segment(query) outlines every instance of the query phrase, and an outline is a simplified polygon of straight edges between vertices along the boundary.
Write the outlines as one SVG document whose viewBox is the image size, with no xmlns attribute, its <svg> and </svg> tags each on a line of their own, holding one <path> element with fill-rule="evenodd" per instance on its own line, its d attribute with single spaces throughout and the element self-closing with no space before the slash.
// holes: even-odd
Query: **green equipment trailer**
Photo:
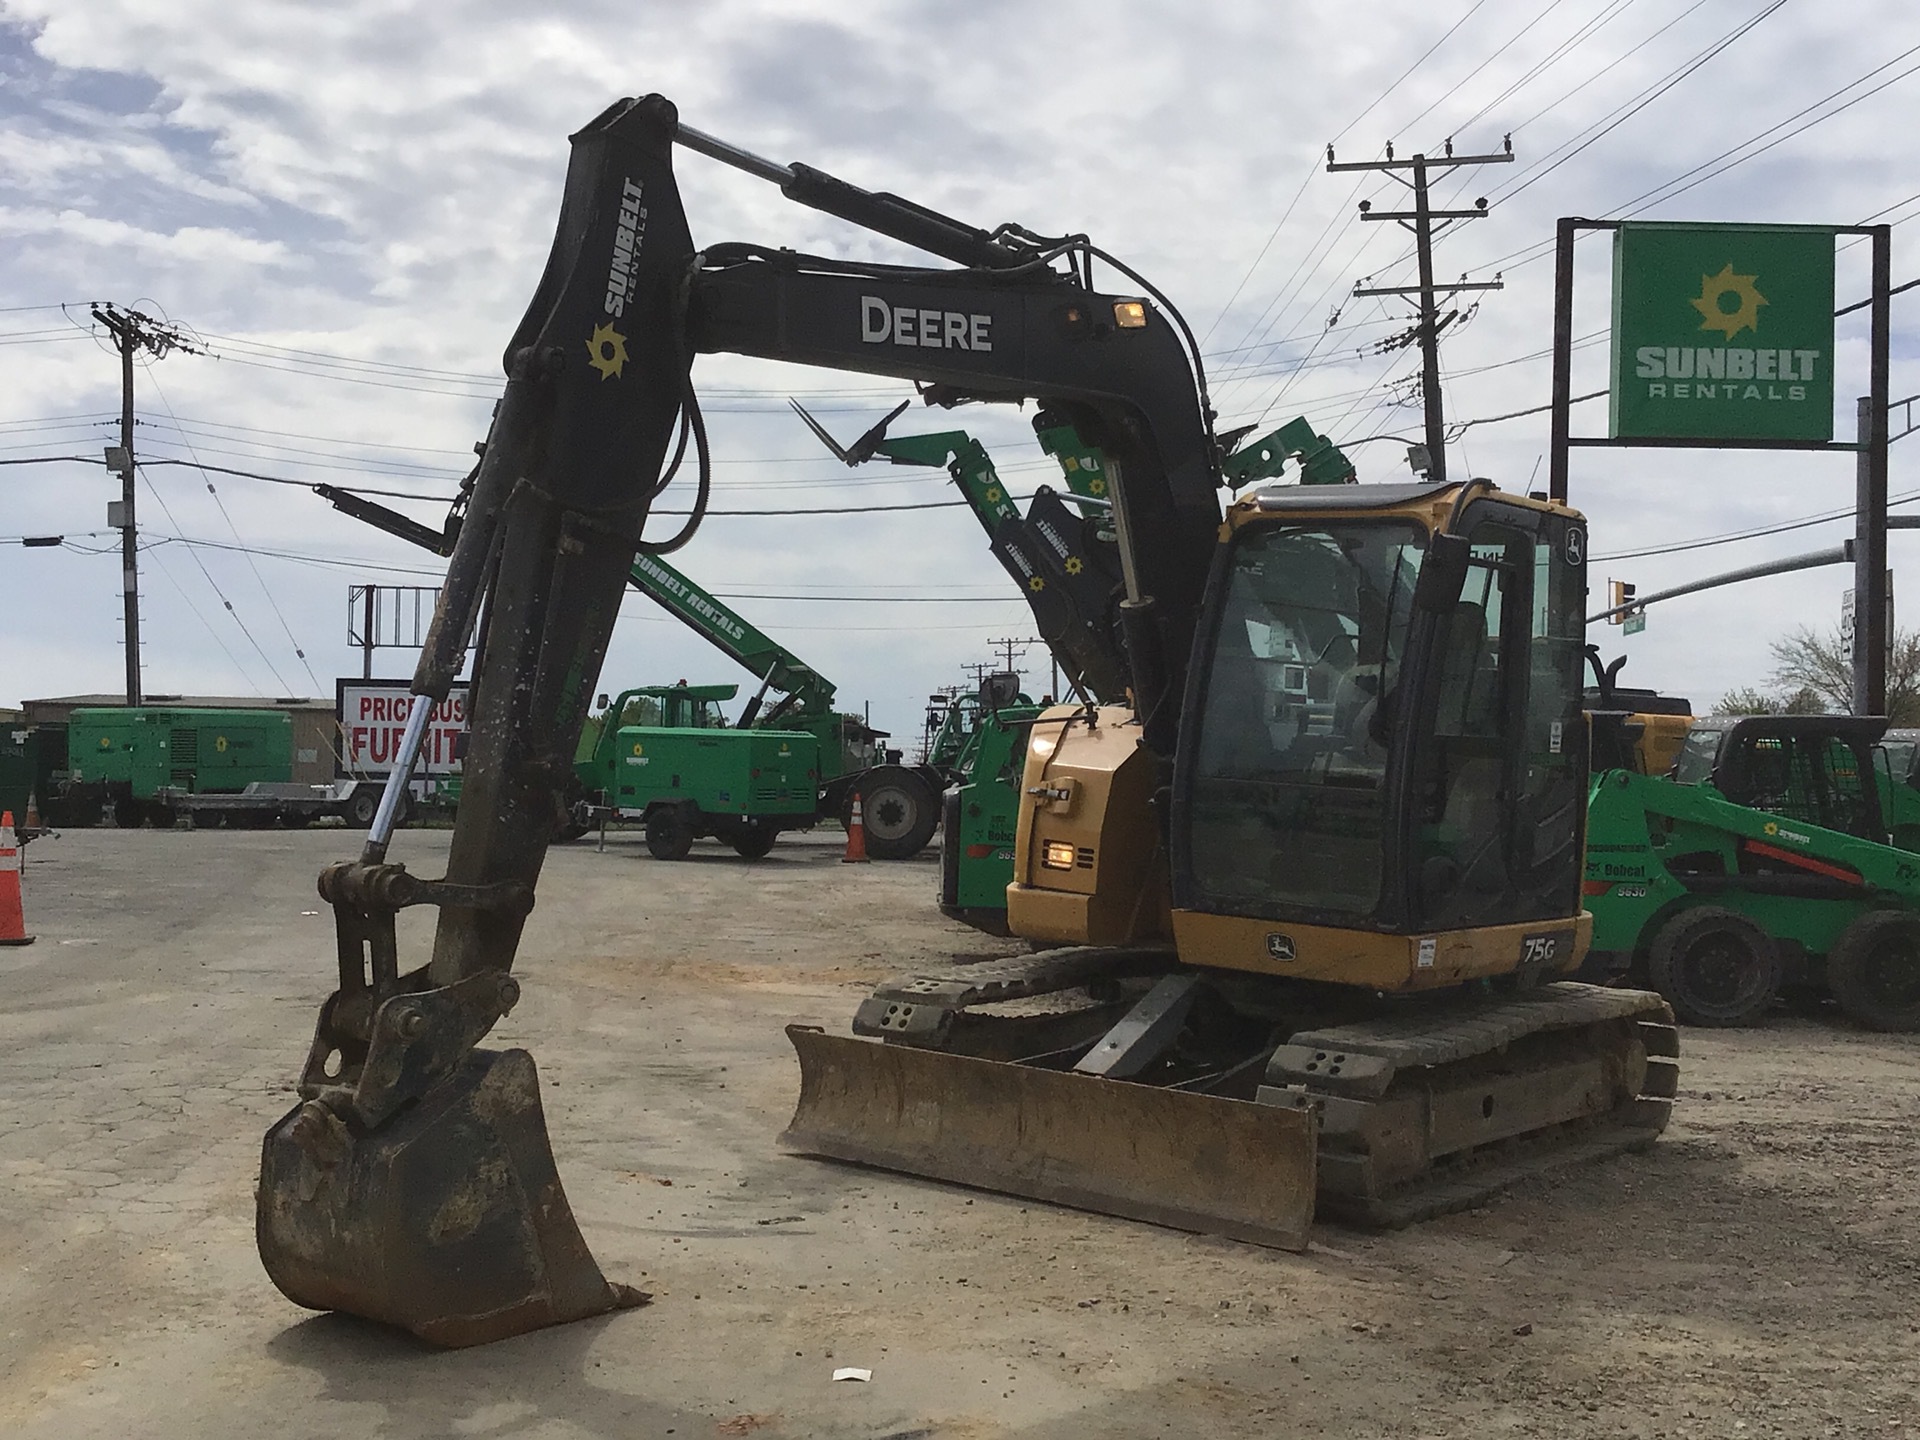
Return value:
<svg viewBox="0 0 1920 1440">
<path fill-rule="evenodd" d="M 696 839 L 712 835 L 746 858 L 766 856 L 780 830 L 808 828 L 817 823 L 821 745 L 815 735 L 806 731 L 727 727 L 718 705 L 739 693 L 736 684 L 697 686 L 640 687 L 620 693 L 584 738 L 575 773 L 593 798 L 586 818 L 618 817 L 643 820 L 649 852 L 663 861 L 685 859 Z M 635 709 L 647 713 L 647 724 L 623 723 Z"/>
<path fill-rule="evenodd" d="M 205 708 L 153 705 L 130 707 L 88 707 L 74 710 L 68 720 L 66 777 L 59 786 L 62 811 L 90 817 L 109 807 L 117 824 L 130 828 L 147 821 L 170 828 L 179 813 L 171 800 L 179 795 L 236 794 L 255 782 L 286 783 L 292 778 L 292 729 L 289 715 L 269 710 Z"/>
<path fill-rule="evenodd" d="M 903 765 L 900 751 L 884 746 L 889 733 L 872 728 L 862 716 L 833 709 L 836 686 L 659 555 L 637 554 L 628 583 L 755 676 L 760 686 L 736 722 L 723 731 L 718 724 L 691 727 L 711 730 L 704 747 L 715 754 L 729 747 L 754 751 L 748 732 L 807 735 L 816 749 L 816 786 L 809 823 L 847 823 L 856 791 L 861 797 L 868 852 L 876 860 L 906 860 L 924 849 L 939 827 L 939 796 L 949 775 L 937 767 Z M 607 768 L 593 759 L 598 733 L 591 721 L 576 757 L 576 781 L 555 834 L 562 839 L 577 839 L 604 817 L 645 818 L 606 784 Z M 459 533 L 458 505 L 438 531 L 355 493 L 325 484 L 311 487 L 343 513 L 438 554 L 450 555 Z M 773 823 L 771 833 L 794 827 L 782 810 L 759 817 Z M 644 687 L 627 693 L 641 699 L 681 687 Z M 760 843 L 765 827 L 755 827 L 748 849 Z"/>
<path fill-rule="evenodd" d="M 1783 989 L 1830 993 L 1845 1013 L 1870 1029 L 1920 1030 L 1920 857 L 1893 844 L 1883 803 L 1883 719 L 1823 716 L 1710 717 L 1693 723 L 1670 779 L 1612 768 L 1591 777 L 1584 903 L 1595 919 L 1585 978 L 1644 981 L 1663 994 L 1686 1023 L 1720 1026 L 1751 1024 L 1765 1015 Z"/>
<path fill-rule="evenodd" d="M 763 749 L 747 737 L 762 734 L 805 737 L 811 747 L 815 789 L 803 823 L 784 807 L 754 812 L 767 825 L 756 828 L 747 849 L 729 839 L 743 855 L 782 829 L 805 828 L 819 822 L 847 823 L 856 791 L 861 798 L 868 853 L 877 860 L 903 860 L 921 852 L 931 840 L 939 824 L 939 797 L 949 776 L 942 767 L 902 765 L 900 751 L 885 747 L 889 732 L 873 729 L 862 716 L 834 709 L 836 685 L 658 555 L 640 554 L 633 563 L 629 583 L 760 680 L 758 688 L 725 738 L 709 733 L 704 744 L 711 758 L 730 747 L 760 755 Z M 608 806 L 625 818 L 633 813 L 617 793 L 606 789 L 604 772 L 597 781 L 581 775 L 588 805 Z M 750 772 L 757 762 L 744 759 L 727 765 Z M 658 687 L 631 693 L 660 694 Z M 730 699 L 738 687 L 726 687 Z"/>
</svg>

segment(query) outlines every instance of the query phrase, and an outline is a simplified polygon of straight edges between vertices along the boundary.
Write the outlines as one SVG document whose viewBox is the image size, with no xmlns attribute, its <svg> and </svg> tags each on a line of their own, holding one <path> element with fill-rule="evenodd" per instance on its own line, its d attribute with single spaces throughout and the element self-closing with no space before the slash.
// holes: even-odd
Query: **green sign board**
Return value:
<svg viewBox="0 0 1920 1440">
<path fill-rule="evenodd" d="M 1820 227 L 1629 222 L 1615 231 L 1610 434 L 1615 438 L 1831 441 L 1834 387 L 1834 234 Z"/>
</svg>

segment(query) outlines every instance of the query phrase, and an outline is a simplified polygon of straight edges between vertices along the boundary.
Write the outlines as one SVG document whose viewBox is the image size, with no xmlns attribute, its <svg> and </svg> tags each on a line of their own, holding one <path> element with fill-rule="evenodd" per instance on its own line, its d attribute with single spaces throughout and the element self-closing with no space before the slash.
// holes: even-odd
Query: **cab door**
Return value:
<svg viewBox="0 0 1920 1440">
<path fill-rule="evenodd" d="M 1575 519 L 1484 500 L 1468 505 L 1459 529 L 1471 545 L 1466 580 L 1450 612 L 1438 617 L 1425 714 L 1411 759 L 1409 810 L 1410 906 L 1416 929 L 1448 929 L 1577 916 L 1586 788 L 1586 734 L 1581 707 L 1585 532 Z"/>
</svg>

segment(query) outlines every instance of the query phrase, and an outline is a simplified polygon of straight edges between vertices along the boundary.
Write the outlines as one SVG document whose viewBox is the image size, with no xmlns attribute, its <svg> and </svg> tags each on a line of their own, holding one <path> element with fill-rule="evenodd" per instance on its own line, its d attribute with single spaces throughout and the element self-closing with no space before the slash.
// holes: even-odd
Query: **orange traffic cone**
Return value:
<svg viewBox="0 0 1920 1440">
<path fill-rule="evenodd" d="M 29 832 L 39 833 L 44 827 L 41 816 L 38 809 L 36 792 L 30 790 L 24 821 L 24 829 Z"/>
<path fill-rule="evenodd" d="M 846 849 L 842 857 L 842 863 L 866 863 L 870 860 L 866 850 L 861 798 L 857 792 L 853 796 Z"/>
<path fill-rule="evenodd" d="M 21 852 L 14 833 L 12 811 L 0 812 L 0 945 L 18 946 L 33 943 L 35 937 L 25 933 L 20 880 Z"/>
</svg>

